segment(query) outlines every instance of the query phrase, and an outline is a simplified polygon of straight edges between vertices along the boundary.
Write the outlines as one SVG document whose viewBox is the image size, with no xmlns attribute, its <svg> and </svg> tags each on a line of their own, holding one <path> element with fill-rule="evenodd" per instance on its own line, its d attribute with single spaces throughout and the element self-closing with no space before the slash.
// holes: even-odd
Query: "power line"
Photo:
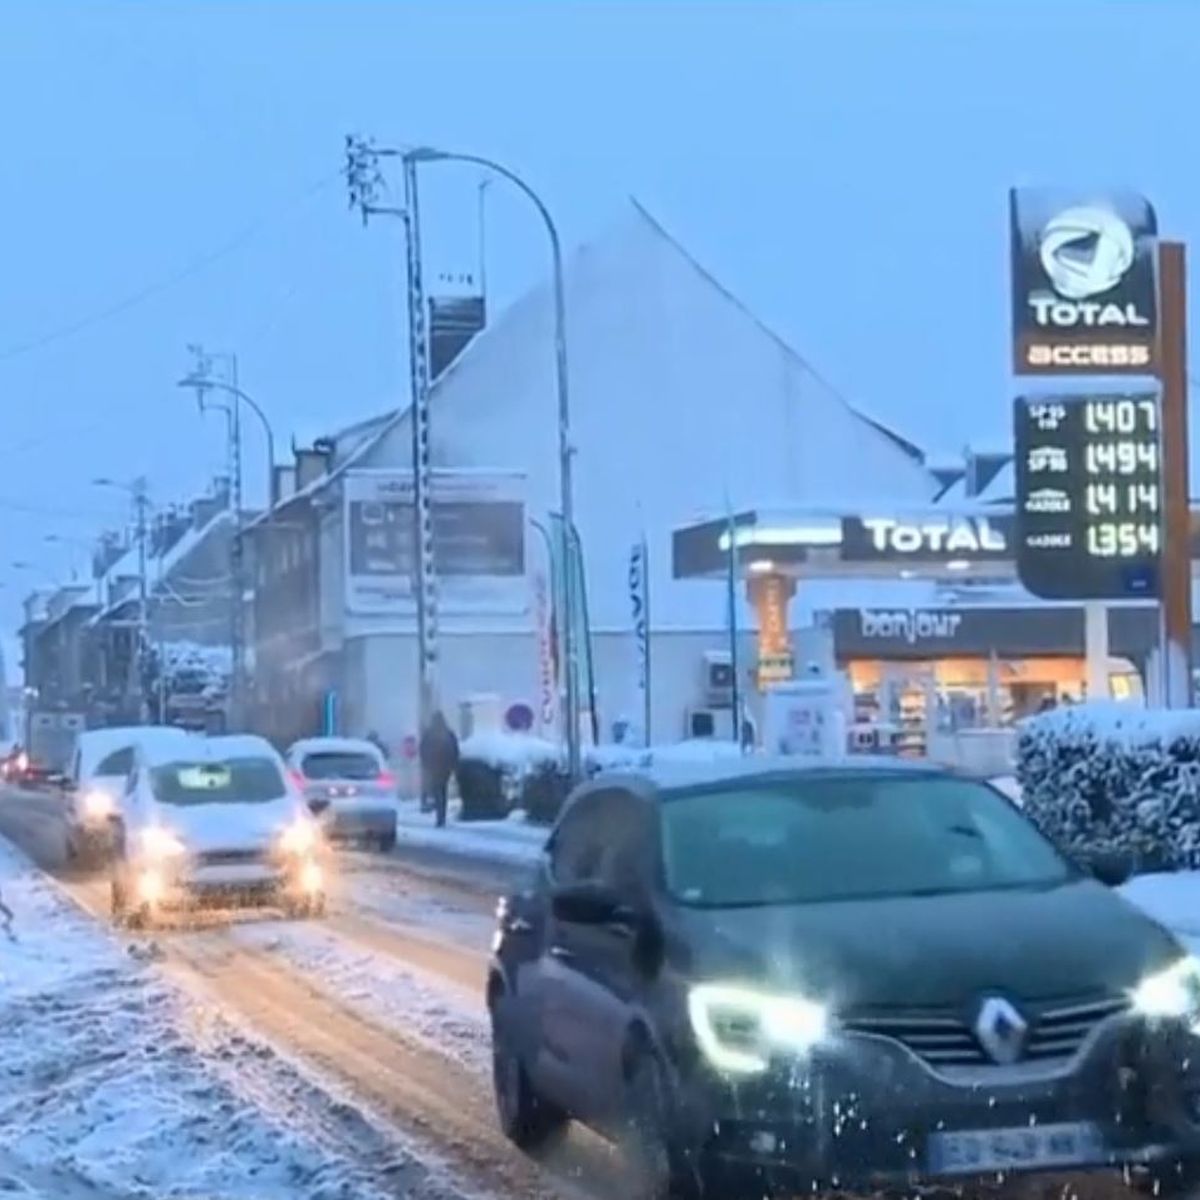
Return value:
<svg viewBox="0 0 1200 1200">
<path fill-rule="evenodd" d="M 258 218 L 220 246 L 194 259 L 178 270 L 97 311 L 35 337 L 0 350 L 0 364 L 66 339 L 132 309 L 194 276 L 216 262 L 238 250 L 281 214 L 299 206 L 341 177 L 343 171 L 339 170 L 323 177 L 307 187 L 294 199 L 277 209 Z"/>
</svg>

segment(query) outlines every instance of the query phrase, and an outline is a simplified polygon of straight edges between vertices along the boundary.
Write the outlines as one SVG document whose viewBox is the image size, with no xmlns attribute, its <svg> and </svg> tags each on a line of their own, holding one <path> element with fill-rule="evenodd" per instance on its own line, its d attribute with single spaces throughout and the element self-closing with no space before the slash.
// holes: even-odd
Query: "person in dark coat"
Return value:
<svg viewBox="0 0 1200 1200">
<path fill-rule="evenodd" d="M 446 824 L 449 782 L 459 762 L 459 747 L 458 740 L 440 710 L 434 713 L 420 740 L 419 751 L 422 774 L 422 793 L 432 797 L 438 828 Z"/>
</svg>

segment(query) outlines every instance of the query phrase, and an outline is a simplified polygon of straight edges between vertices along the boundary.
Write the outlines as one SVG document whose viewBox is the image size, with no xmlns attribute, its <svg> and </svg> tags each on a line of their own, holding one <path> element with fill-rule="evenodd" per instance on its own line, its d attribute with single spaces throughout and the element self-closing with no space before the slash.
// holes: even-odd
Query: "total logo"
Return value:
<svg viewBox="0 0 1200 1200">
<path fill-rule="evenodd" d="M 1094 299 L 1114 290 L 1135 263 L 1134 235 L 1125 221 L 1108 209 L 1081 205 L 1062 211 L 1045 225 L 1039 236 L 1039 260 L 1055 294 L 1034 293 L 1027 299 L 1037 325 L 1060 328 L 1147 327 L 1151 320 L 1132 303 L 1120 304 Z"/>
<path fill-rule="evenodd" d="M 864 518 L 862 524 L 871 537 L 871 545 L 876 552 L 901 555 L 912 554 L 954 555 L 1004 554 L 1008 547 L 1003 532 L 984 518 L 963 517 L 910 523 L 887 518 Z"/>
</svg>

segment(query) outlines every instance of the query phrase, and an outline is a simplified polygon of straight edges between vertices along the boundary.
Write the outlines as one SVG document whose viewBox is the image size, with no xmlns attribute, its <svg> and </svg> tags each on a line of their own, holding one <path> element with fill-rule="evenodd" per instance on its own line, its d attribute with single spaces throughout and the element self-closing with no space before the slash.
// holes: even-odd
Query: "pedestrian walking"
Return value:
<svg viewBox="0 0 1200 1200">
<path fill-rule="evenodd" d="M 434 713 L 428 726 L 422 735 L 419 749 L 422 778 L 422 797 L 431 797 L 436 815 L 436 825 L 442 828 L 446 824 L 449 782 L 459 762 L 459 741 L 439 709 Z"/>
</svg>

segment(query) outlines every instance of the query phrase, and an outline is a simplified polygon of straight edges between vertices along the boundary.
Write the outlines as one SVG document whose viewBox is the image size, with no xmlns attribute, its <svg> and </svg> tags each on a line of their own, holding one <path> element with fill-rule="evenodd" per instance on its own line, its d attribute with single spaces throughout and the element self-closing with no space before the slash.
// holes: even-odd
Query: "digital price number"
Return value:
<svg viewBox="0 0 1200 1200">
<path fill-rule="evenodd" d="M 1027 588 L 1046 598 L 1104 599 L 1156 594 L 1162 535 L 1158 398 L 1152 394 L 1018 400 L 1015 411 L 1018 543 L 1018 569 Z"/>
<path fill-rule="evenodd" d="M 1084 451 L 1084 510 L 1088 521 L 1085 546 L 1088 554 L 1100 558 L 1136 559 L 1157 557 L 1161 547 L 1158 417 L 1158 404 L 1151 398 L 1102 398 L 1083 401 Z"/>
</svg>

